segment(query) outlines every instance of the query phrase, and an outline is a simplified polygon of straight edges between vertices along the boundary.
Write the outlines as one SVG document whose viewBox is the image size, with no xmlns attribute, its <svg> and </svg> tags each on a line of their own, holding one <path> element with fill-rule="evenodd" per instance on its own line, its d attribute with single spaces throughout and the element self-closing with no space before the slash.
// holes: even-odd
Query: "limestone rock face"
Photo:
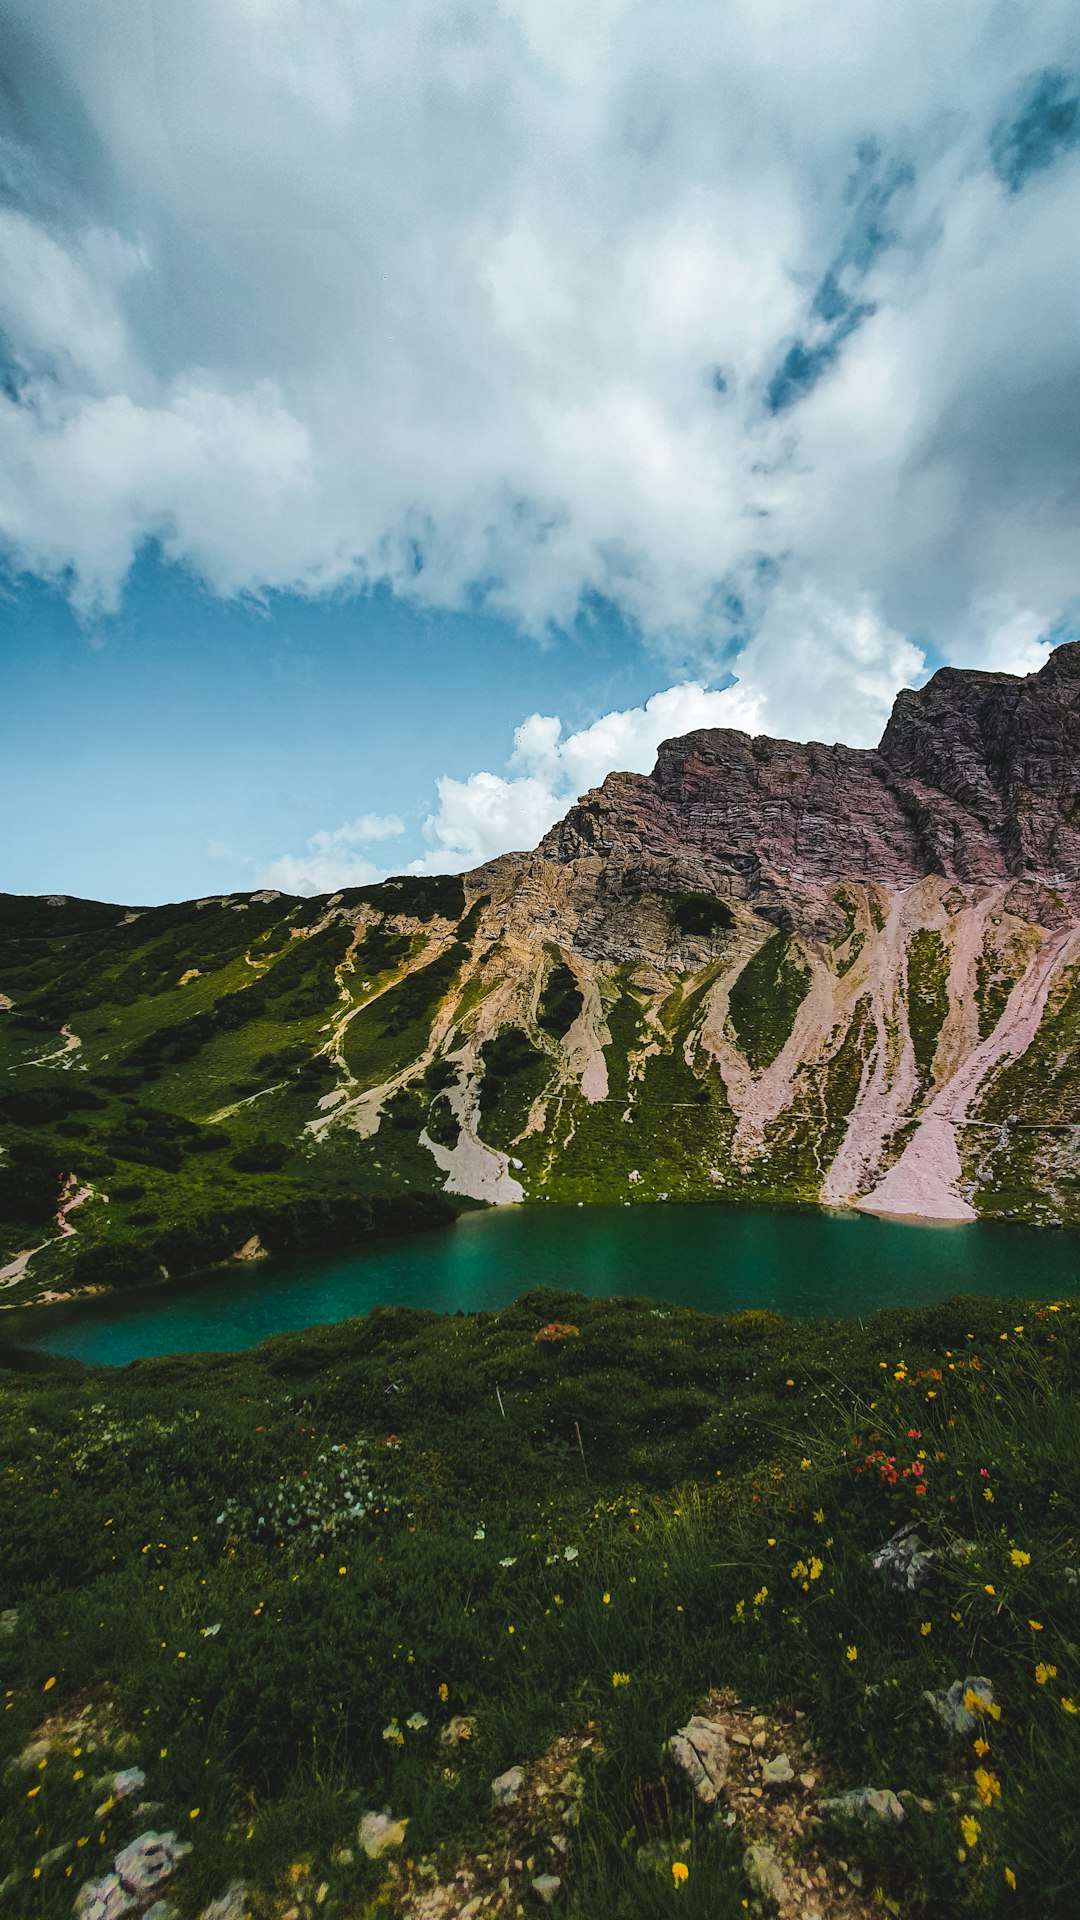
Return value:
<svg viewBox="0 0 1080 1920">
<path fill-rule="evenodd" d="M 580 801 L 540 844 L 542 857 L 566 863 L 598 858 L 604 863 L 604 893 L 632 891 L 662 869 L 668 889 L 697 888 L 741 899 L 792 902 L 807 885 L 853 880 L 902 889 L 932 875 L 980 886 L 1031 876 L 1058 886 L 1080 878 L 1080 642 L 1059 648 L 1039 672 L 1026 678 L 942 669 L 920 690 L 902 692 L 877 750 L 757 738 L 732 730 L 705 730 L 663 743 L 652 776 L 614 774 Z"/>
</svg>

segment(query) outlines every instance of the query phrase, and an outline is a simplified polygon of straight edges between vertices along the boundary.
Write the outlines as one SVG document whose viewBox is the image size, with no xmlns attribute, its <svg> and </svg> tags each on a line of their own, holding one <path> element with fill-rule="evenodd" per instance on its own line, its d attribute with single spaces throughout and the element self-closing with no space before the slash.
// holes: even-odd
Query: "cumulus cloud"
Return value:
<svg viewBox="0 0 1080 1920">
<path fill-rule="evenodd" d="M 537 632 L 603 595 L 667 657 L 707 677 L 751 636 L 792 653 L 810 695 L 815 660 L 864 733 L 889 668 L 858 665 L 866 620 L 965 653 L 990 615 L 1032 645 L 1076 604 L 1080 350 L 1066 249 L 1080 222 L 1080 90 L 1073 0 L 1023 7 L 893 0 L 681 0 L 469 0 L 465 6 L 342 7 L 337 0 L 120 0 L 103 13 L 66 0 L 7 0 L 8 116 L 0 140 L 0 544 L 12 566 L 66 582 L 84 611 L 116 605 L 137 549 L 149 538 L 221 594 L 363 588 L 377 581 L 434 606 L 488 605 Z M 857 714 L 848 696 L 848 666 L 870 689 Z"/>
<path fill-rule="evenodd" d="M 286 893 L 305 895 L 322 894 L 343 887 L 369 884 L 385 877 L 386 869 L 370 859 L 365 850 L 374 843 L 402 836 L 406 825 L 399 817 L 369 814 L 332 830 L 320 830 L 310 837 L 302 854 L 281 856 L 267 865 L 257 878 L 259 887 L 275 887 Z"/>
</svg>

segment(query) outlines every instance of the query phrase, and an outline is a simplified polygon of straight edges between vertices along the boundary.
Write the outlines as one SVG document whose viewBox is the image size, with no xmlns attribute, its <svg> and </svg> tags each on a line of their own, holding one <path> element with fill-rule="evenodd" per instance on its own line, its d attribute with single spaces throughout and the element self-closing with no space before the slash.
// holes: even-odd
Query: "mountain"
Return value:
<svg viewBox="0 0 1080 1920">
<path fill-rule="evenodd" d="M 946 669 L 898 699 L 877 750 L 704 731 L 663 743 L 651 776 L 613 773 L 527 854 L 505 856 L 463 877 L 403 877 L 309 901 L 265 891 L 142 910 L 60 898 L 4 898 L 0 955 L 0 1285 L 5 1303 L 396 1225 L 433 1224 L 467 1202 L 694 1200 L 815 1203 L 952 1220 L 989 1214 L 1043 1223 L 1080 1223 L 1080 644 L 1068 644 L 1029 677 Z"/>
</svg>

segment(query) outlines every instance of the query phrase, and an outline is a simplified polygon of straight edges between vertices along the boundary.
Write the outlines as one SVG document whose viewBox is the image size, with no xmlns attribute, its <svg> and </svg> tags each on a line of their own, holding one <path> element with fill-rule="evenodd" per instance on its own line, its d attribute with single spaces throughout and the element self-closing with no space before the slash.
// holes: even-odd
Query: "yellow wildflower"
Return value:
<svg viewBox="0 0 1080 1920">
<path fill-rule="evenodd" d="M 687 1881 L 689 1876 L 689 1870 L 686 1864 L 680 1861 L 672 1862 L 673 1883 L 678 1887 Z"/>
<path fill-rule="evenodd" d="M 974 1847 L 980 1831 L 980 1826 L 978 1820 L 970 1814 L 966 1814 L 961 1818 L 960 1825 L 965 1845 L 970 1849 Z"/>
<path fill-rule="evenodd" d="M 981 1760 L 989 1751 L 989 1744 L 984 1738 L 980 1736 L 973 1743 L 973 1747 L 976 1754 Z"/>
<path fill-rule="evenodd" d="M 1010 1559 L 1013 1565 L 1018 1568 L 1024 1567 L 1030 1565 L 1031 1559 L 1030 1554 L 1023 1550 L 1015 1547 L 1010 1551 Z"/>
<path fill-rule="evenodd" d="M 920 1623 L 920 1632 L 923 1637 L 929 1636 L 932 1631 L 932 1622 L 928 1621 L 924 1621 Z"/>
<path fill-rule="evenodd" d="M 857 1660 L 858 1655 L 856 1646 L 849 1644 L 846 1648 L 846 1657 L 849 1662 L 853 1662 Z"/>
<path fill-rule="evenodd" d="M 629 1673 L 625 1672 L 615 1671 L 612 1675 L 612 1684 L 613 1688 L 629 1684 L 630 1678 Z"/>
<path fill-rule="evenodd" d="M 1017 1883 L 1015 1872 L 1009 1867 L 1005 1867 L 1004 1872 L 1004 1877 L 1011 1890 L 1015 1891 Z"/>
<path fill-rule="evenodd" d="M 1075 1702 L 1070 1698 L 1066 1696 L 1061 1696 L 1061 1704 L 1063 1709 L 1069 1714 L 1076 1715 L 1080 1710 Z"/>
<path fill-rule="evenodd" d="M 975 1771 L 974 1780 L 975 1787 L 980 1800 L 985 1807 L 989 1808 L 996 1798 L 1000 1798 L 1001 1790 L 1000 1782 L 995 1775 L 981 1766 Z"/>
<path fill-rule="evenodd" d="M 1038 1685 L 1045 1685 L 1048 1679 L 1057 1677 L 1057 1669 L 1055 1665 L 1039 1662 L 1035 1669 L 1035 1680 Z"/>
</svg>

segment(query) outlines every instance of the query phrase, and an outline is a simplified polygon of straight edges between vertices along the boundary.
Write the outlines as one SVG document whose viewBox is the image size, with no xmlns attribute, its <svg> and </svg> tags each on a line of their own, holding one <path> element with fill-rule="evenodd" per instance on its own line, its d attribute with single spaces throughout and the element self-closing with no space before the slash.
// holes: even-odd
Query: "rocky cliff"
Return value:
<svg viewBox="0 0 1080 1920">
<path fill-rule="evenodd" d="M 1080 645 L 1070 645 L 1028 678 L 942 670 L 921 690 L 901 693 L 878 749 L 865 751 L 707 731 L 664 743 L 650 777 L 616 773 L 578 802 L 532 854 L 509 855 L 459 880 L 403 879 L 305 902 L 265 893 L 138 911 L 65 901 L 9 901 L 0 977 L 10 1167 L 33 1157 L 21 1124 L 60 1082 L 81 1095 L 66 1121 L 65 1260 L 76 1237 L 86 1253 L 144 1241 L 154 1222 L 220 1216 L 275 1238 L 269 1188 L 295 1208 L 314 1191 L 388 1198 L 431 1189 L 489 1201 L 688 1199 L 806 1202 L 957 1220 L 987 1214 L 1080 1224 Z M 4 1233 L 12 1254 L 25 1252 L 16 1203 Z M 113 1184 L 109 1213 L 94 1201 L 105 1179 Z M 56 1242 L 38 1269 L 57 1269 Z"/>
</svg>

